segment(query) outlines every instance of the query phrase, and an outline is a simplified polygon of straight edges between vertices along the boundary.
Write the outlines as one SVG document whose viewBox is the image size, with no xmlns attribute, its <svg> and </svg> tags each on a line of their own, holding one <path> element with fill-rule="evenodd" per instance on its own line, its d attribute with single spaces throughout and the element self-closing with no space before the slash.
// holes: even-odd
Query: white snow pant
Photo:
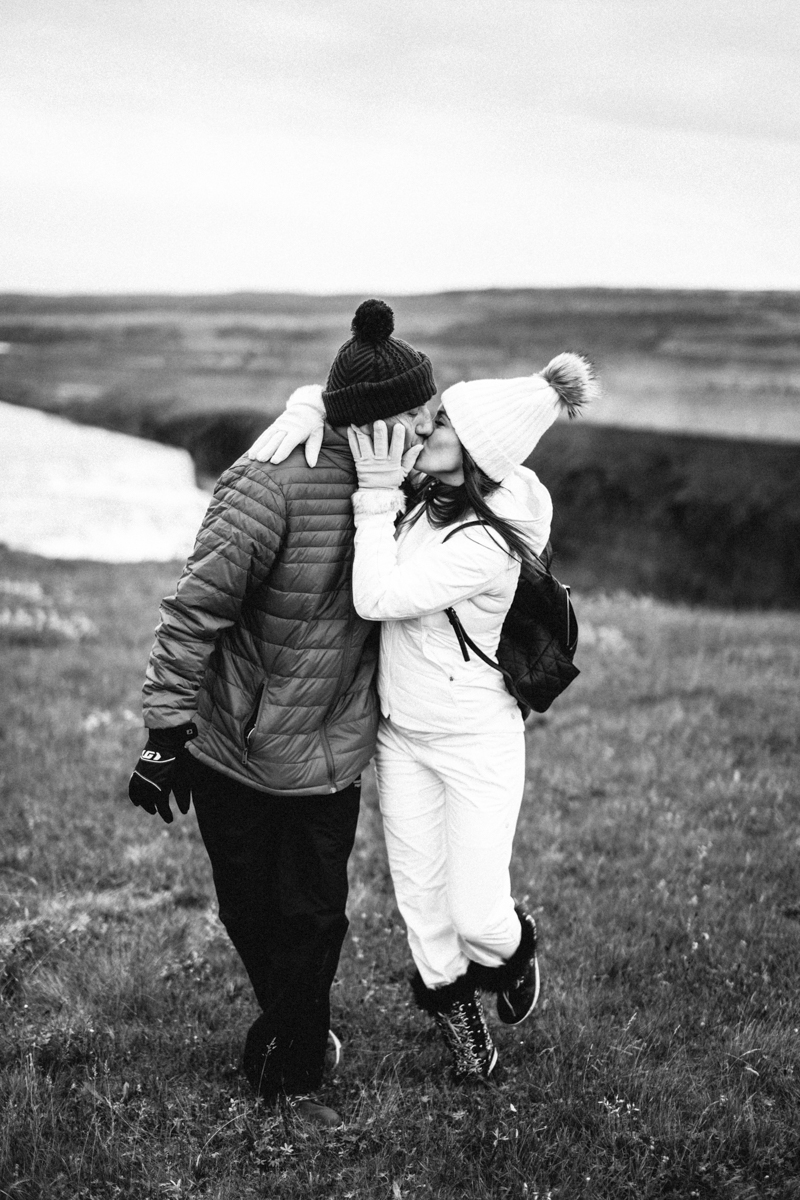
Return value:
<svg viewBox="0 0 800 1200">
<path fill-rule="evenodd" d="M 378 736 L 376 771 L 389 862 L 399 910 L 406 924 L 411 951 L 425 986 L 433 989 L 453 982 L 466 972 L 470 960 L 495 968 L 513 954 L 520 942 L 520 924 L 510 892 L 509 863 L 524 786 L 525 748 L 523 725 L 509 732 L 484 734 L 422 733 L 401 728 L 382 718 Z"/>
</svg>

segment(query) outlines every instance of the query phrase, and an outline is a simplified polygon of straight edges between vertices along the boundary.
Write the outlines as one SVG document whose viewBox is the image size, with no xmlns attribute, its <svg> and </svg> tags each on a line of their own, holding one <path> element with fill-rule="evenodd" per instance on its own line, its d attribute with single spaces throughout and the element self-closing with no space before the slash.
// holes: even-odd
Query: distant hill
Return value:
<svg viewBox="0 0 800 1200">
<path fill-rule="evenodd" d="M 711 292 L 603 289 L 522 289 L 458 292 L 388 298 L 395 310 L 397 334 L 430 353 L 440 390 L 459 379 L 528 373 L 565 348 L 583 351 L 596 362 L 606 393 L 588 418 L 599 423 L 800 442 L 800 293 Z M 352 314 L 361 297 L 245 293 L 207 296 L 0 296 L 0 400 L 33 406 L 112 427 L 159 437 L 159 426 L 190 414 L 238 410 L 267 420 L 300 382 L 324 381 L 333 354 L 347 335 Z"/>
</svg>

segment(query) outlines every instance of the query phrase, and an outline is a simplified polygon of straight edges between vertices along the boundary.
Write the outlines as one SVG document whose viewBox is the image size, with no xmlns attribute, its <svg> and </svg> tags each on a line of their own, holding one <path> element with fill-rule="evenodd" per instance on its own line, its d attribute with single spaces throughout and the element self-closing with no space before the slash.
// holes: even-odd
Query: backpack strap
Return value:
<svg viewBox="0 0 800 1200">
<path fill-rule="evenodd" d="M 503 674 L 503 668 L 480 649 L 465 631 L 454 609 L 451 607 L 444 610 L 446 615 L 454 630 L 460 646 L 464 661 L 469 661 L 468 647 L 486 663 Z"/>
<path fill-rule="evenodd" d="M 449 607 L 444 611 L 457 637 L 464 661 L 469 661 L 468 647 L 484 662 L 506 676 L 506 671 L 494 660 L 487 655 L 476 644 L 467 633 L 453 607 Z M 488 526 L 486 521 L 475 519 L 456 526 L 449 532 L 443 540 L 442 545 L 456 533 L 464 529 L 475 526 Z M 542 564 L 545 572 L 549 575 L 549 561 L 553 554 L 549 540 L 541 555 L 536 556 Z M 569 610 L 567 614 L 567 628 L 569 632 Z M 566 587 L 569 609 L 569 588 Z"/>
<path fill-rule="evenodd" d="M 550 566 L 552 559 L 553 553 L 551 541 L 549 540 L 538 555 L 535 551 L 531 551 L 542 565 L 547 573 L 550 573 Z M 491 528 L 486 521 L 475 519 L 456 526 L 446 535 L 441 544 L 443 544 L 456 533 L 464 529 L 475 526 L 482 526 Z"/>
<path fill-rule="evenodd" d="M 455 633 L 459 643 L 464 661 L 469 661 L 468 645 L 483 661 L 501 672 L 499 665 L 486 655 L 473 641 L 465 631 L 454 609 L 450 607 L 444 610 Z M 470 527 L 487 525 L 485 521 L 475 519 L 456 526 L 443 539 L 442 544 L 459 531 Z"/>
<path fill-rule="evenodd" d="M 466 528 L 477 526 L 485 526 L 488 524 L 482 520 L 476 519 L 474 520 L 468 521 L 454 527 L 446 536 L 443 540 L 442 544 L 449 540 L 454 534 Z"/>
<path fill-rule="evenodd" d="M 503 674 L 502 668 L 479 648 L 466 632 L 453 607 L 451 607 L 444 610 L 458 640 L 464 661 L 469 661 L 468 647 L 486 663 Z M 488 526 L 486 521 L 475 519 L 456 526 L 443 539 L 442 544 L 459 531 L 473 526 Z"/>
</svg>

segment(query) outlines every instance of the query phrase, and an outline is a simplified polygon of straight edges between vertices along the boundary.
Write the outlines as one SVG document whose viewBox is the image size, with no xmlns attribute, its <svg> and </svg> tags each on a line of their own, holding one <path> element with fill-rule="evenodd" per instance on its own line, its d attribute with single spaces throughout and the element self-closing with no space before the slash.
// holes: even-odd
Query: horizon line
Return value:
<svg viewBox="0 0 800 1200">
<path fill-rule="evenodd" d="M 390 289 L 382 290 L 382 295 L 402 299 L 445 296 L 531 292 L 657 294 L 687 295 L 696 294 L 727 296 L 741 295 L 756 296 L 800 296 L 800 287 L 786 288 L 697 286 L 577 284 L 502 285 L 494 285 L 407 291 Z M 197 290 L 77 290 L 73 291 L 26 289 L 0 290 L 0 301 L 19 299 L 67 300 L 86 299 L 185 299 L 189 298 L 232 299 L 261 296 L 318 299 L 350 299 L 366 295 L 370 289 L 326 291 L 256 288 Z"/>
</svg>

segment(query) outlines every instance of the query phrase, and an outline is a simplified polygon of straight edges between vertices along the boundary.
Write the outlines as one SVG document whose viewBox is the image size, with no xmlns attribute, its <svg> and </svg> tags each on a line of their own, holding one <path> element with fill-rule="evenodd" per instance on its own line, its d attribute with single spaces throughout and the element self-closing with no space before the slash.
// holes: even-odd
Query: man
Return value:
<svg viewBox="0 0 800 1200">
<path fill-rule="evenodd" d="M 211 862 L 221 919 L 247 970 L 262 1012 L 247 1034 L 242 1067 L 254 1088 L 271 1104 L 284 1095 L 301 1118 L 336 1126 L 341 1118 L 314 1095 L 321 1082 L 329 1031 L 329 994 L 346 930 L 347 862 L 355 838 L 361 773 L 374 752 L 378 713 L 374 681 L 378 627 L 357 617 L 352 602 L 353 519 L 350 499 L 358 483 L 345 429 L 380 419 L 405 424 L 408 467 L 433 427 L 426 404 L 436 389 L 429 358 L 393 335 L 393 314 L 380 300 L 360 304 L 352 322 L 352 338 L 337 351 L 322 398 L 326 419 L 318 461 L 312 471 L 299 449 L 278 465 L 241 458 L 221 477 L 175 594 L 164 600 L 144 686 L 144 715 L 149 737 L 129 784 L 131 801 L 171 822 L 170 791 L 183 813 L 193 798 L 201 834 Z M 321 389 L 303 388 L 290 412 L 315 404 Z"/>
</svg>

